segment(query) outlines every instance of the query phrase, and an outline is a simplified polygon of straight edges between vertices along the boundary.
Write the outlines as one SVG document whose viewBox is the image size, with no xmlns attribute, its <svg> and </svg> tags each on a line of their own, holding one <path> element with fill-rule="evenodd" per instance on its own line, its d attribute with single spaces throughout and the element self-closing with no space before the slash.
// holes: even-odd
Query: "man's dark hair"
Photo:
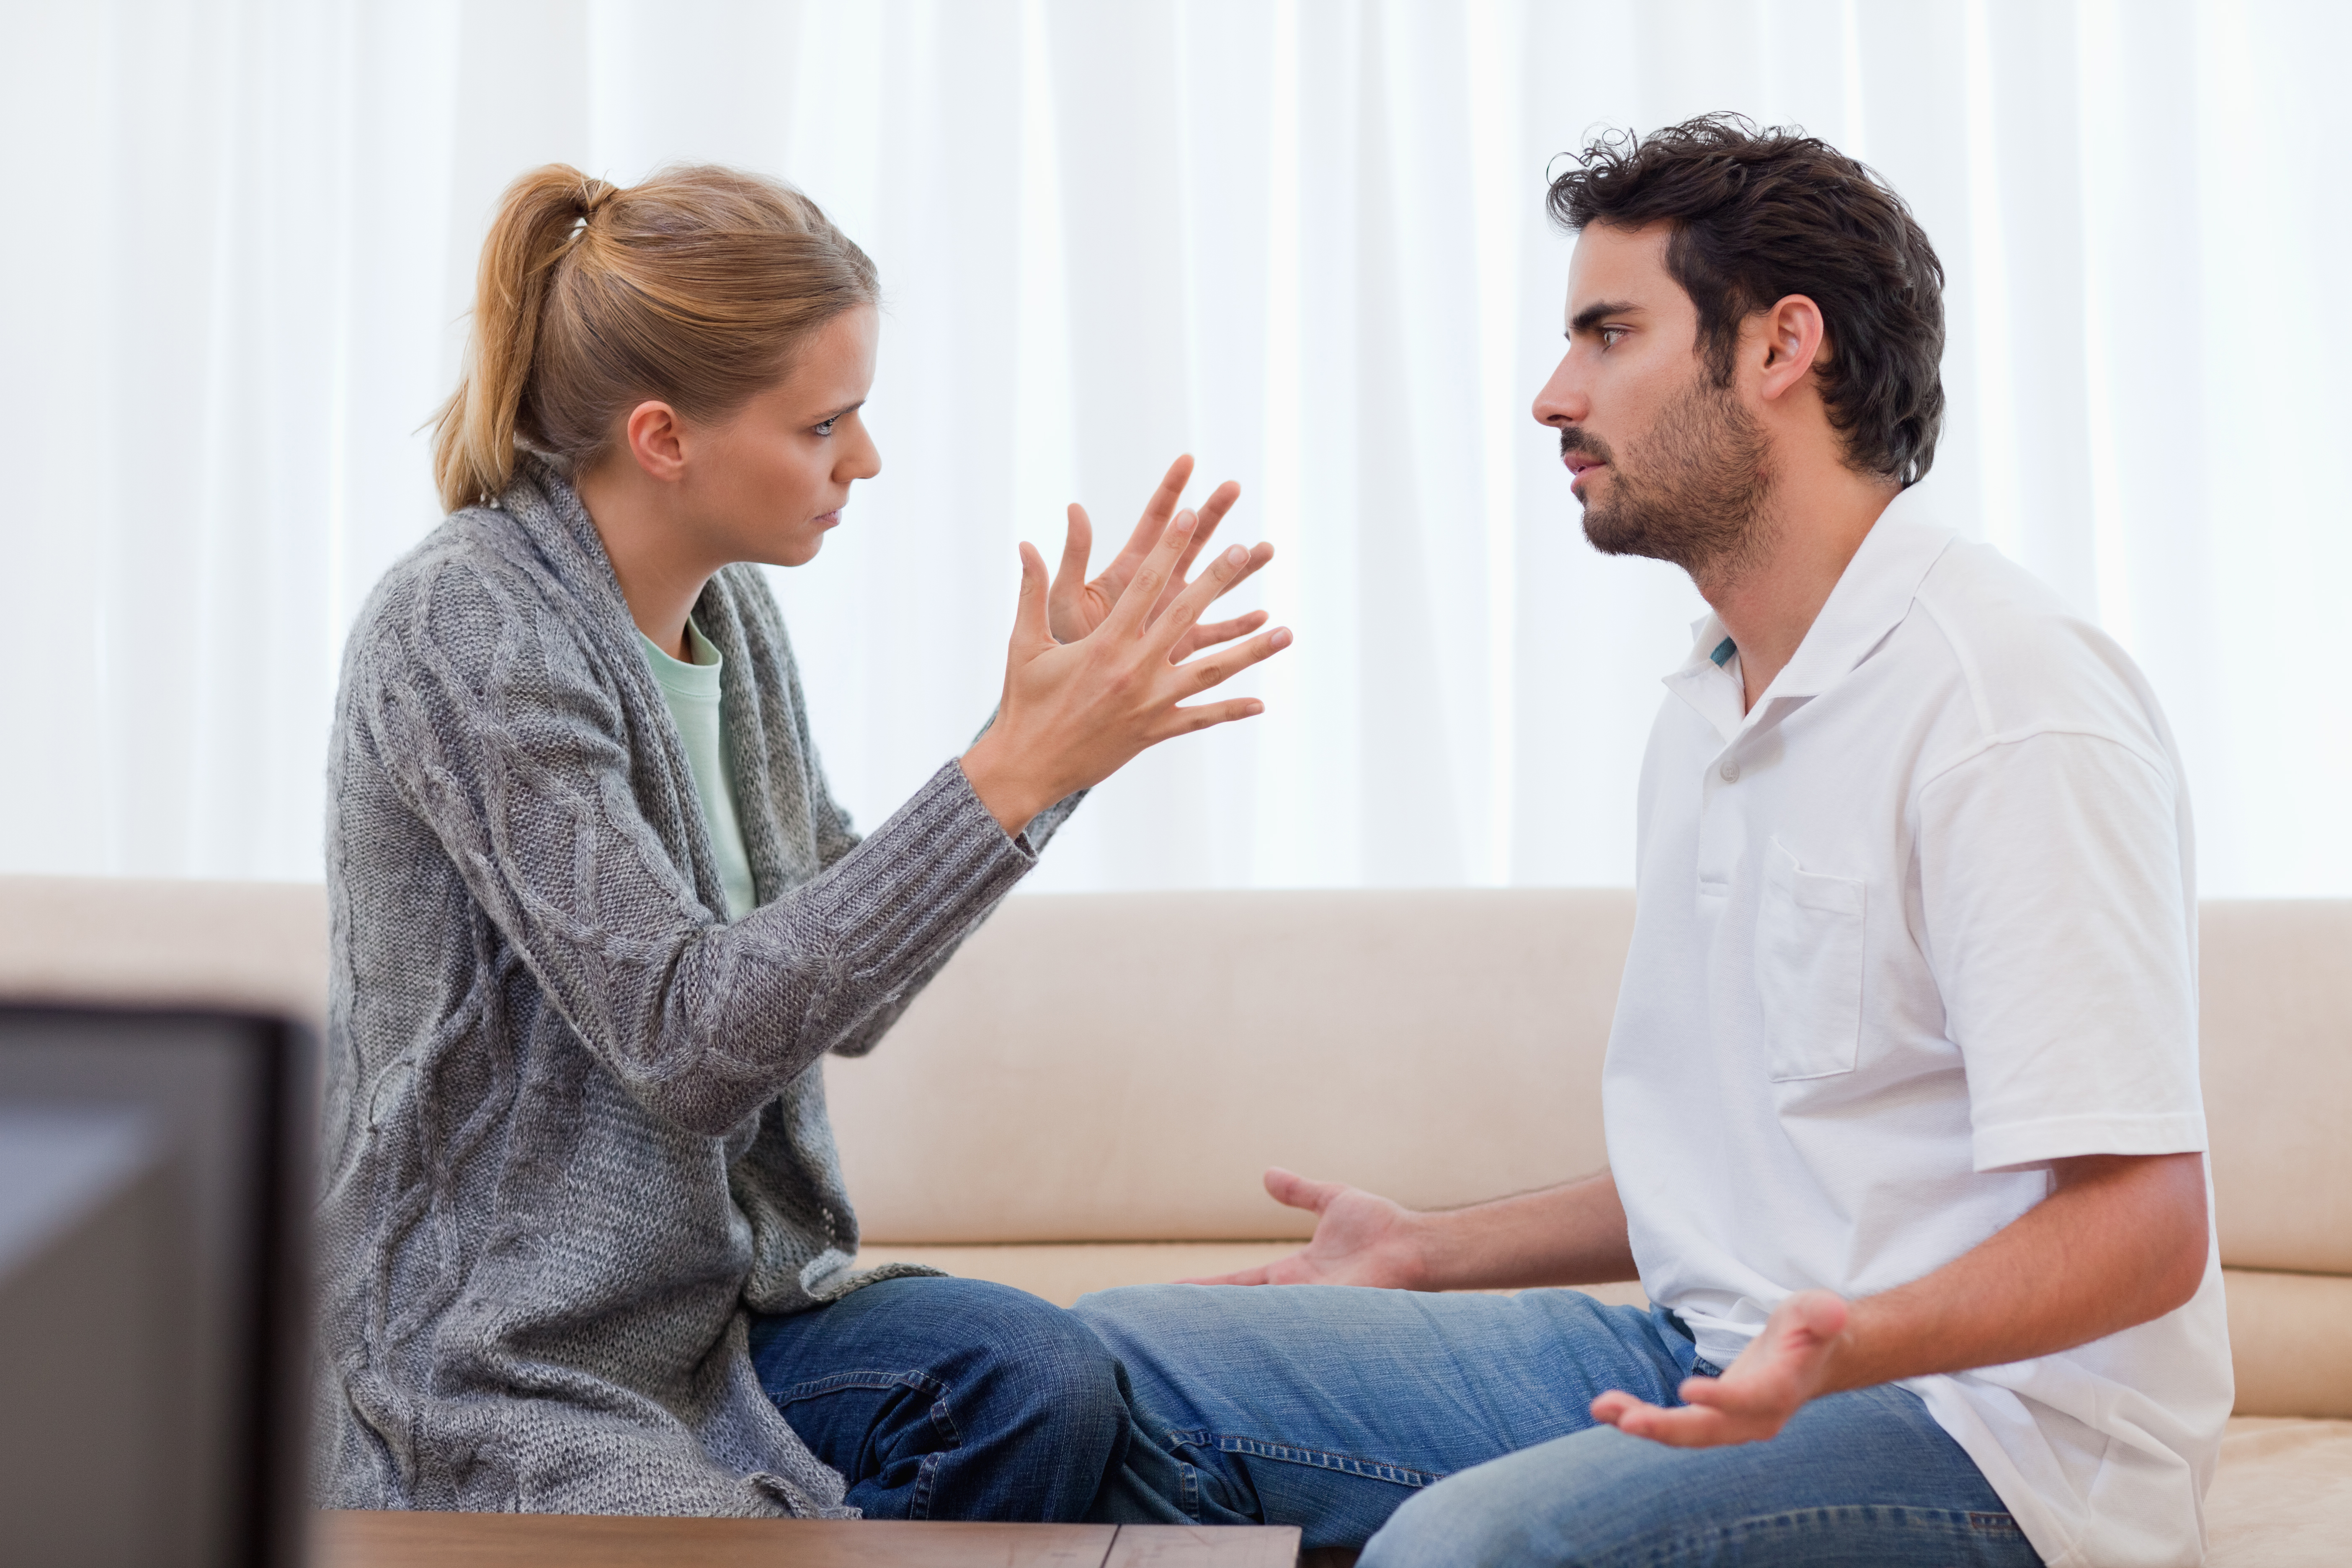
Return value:
<svg viewBox="0 0 2352 1568">
<path fill-rule="evenodd" d="M 1819 376 L 1829 417 L 1844 440 L 1848 465 L 1911 484 L 1931 467 L 1945 406 L 1939 367 L 1944 338 L 1942 264 L 1905 203 L 1865 166 L 1793 128 L 1759 129 L 1742 116 L 1711 113 L 1649 133 L 1608 132 L 1591 142 L 1550 184 L 1547 205 L 1556 222 L 1574 232 L 1594 224 L 1630 229 L 1663 220 L 1674 224 L 1665 265 L 1696 306 L 1699 341 L 1718 386 L 1730 384 L 1742 321 L 1792 293 L 1810 297 L 1823 313 L 1831 353 Z"/>
</svg>

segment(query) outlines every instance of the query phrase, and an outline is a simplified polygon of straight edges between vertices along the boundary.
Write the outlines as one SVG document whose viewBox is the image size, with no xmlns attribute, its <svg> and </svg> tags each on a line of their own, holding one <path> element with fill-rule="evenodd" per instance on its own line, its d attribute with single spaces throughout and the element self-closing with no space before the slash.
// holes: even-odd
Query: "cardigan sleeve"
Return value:
<svg viewBox="0 0 2352 1568">
<path fill-rule="evenodd" d="M 367 751 L 448 855 L 471 896 L 509 941 L 574 1032 L 652 1115 L 702 1133 L 730 1129 L 833 1047 L 866 1037 L 1034 862 L 1027 845 L 1004 835 L 951 761 L 869 837 L 850 841 L 816 878 L 730 925 L 712 921 L 635 801 L 630 719 L 592 649 L 566 622 L 519 585 L 473 563 L 447 560 L 385 592 L 365 626 L 355 672 Z"/>
</svg>

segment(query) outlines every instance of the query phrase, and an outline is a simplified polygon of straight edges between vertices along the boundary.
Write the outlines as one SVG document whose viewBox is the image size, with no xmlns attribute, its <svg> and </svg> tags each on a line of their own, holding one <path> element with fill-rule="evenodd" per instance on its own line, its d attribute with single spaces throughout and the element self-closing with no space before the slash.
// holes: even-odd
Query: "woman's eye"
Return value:
<svg viewBox="0 0 2352 1568">
<path fill-rule="evenodd" d="M 822 437 L 829 437 L 833 432 L 838 418 L 827 420 L 813 427 L 815 433 Z"/>
</svg>

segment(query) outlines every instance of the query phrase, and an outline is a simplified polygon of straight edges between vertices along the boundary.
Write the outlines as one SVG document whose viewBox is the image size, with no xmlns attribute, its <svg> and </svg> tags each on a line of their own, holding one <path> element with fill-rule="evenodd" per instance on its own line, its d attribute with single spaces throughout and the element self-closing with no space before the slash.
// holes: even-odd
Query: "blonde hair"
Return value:
<svg viewBox="0 0 2352 1568">
<path fill-rule="evenodd" d="M 675 166 L 625 190 L 559 163 L 529 171 L 505 191 L 481 255 L 472 325 L 460 384 L 435 417 L 435 476 L 444 506 L 452 510 L 500 494 L 512 479 L 517 447 L 541 453 L 572 474 L 603 452 L 618 414 L 648 397 L 667 401 L 690 417 L 721 417 L 784 375 L 794 346 L 834 316 L 877 299 L 875 265 L 805 196 L 777 181 L 719 166 Z"/>
</svg>

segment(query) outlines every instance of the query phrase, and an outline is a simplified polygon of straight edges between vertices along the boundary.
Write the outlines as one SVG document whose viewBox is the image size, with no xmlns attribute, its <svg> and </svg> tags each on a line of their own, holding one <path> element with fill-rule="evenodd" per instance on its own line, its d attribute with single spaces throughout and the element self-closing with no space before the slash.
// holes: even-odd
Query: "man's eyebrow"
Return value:
<svg viewBox="0 0 2352 1568">
<path fill-rule="evenodd" d="M 1587 307 L 1573 317 L 1570 324 L 1570 335 L 1589 331 L 1609 317 L 1638 313 L 1642 308 L 1629 300 L 1598 302 Z"/>
</svg>

